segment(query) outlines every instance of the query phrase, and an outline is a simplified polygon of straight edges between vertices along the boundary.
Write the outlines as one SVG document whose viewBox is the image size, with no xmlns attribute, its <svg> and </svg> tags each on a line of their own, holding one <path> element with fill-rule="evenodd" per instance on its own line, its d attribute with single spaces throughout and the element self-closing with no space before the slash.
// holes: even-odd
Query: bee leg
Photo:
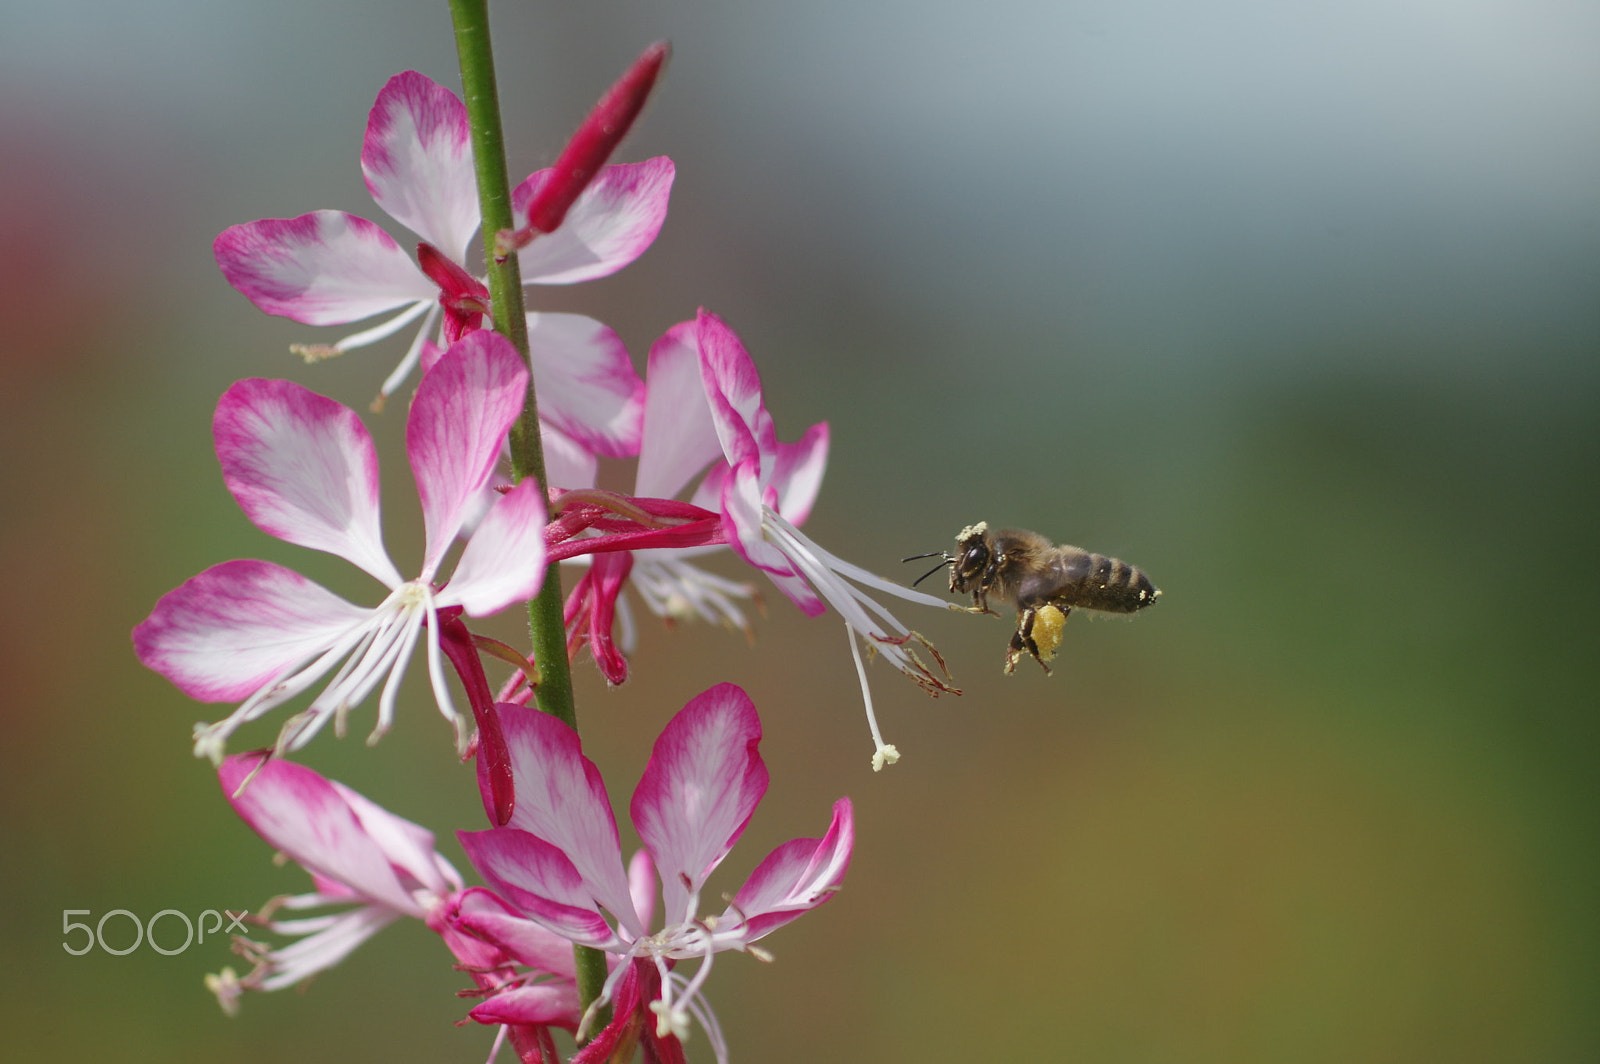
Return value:
<svg viewBox="0 0 1600 1064">
<path fill-rule="evenodd" d="M 1006 658 L 1005 671 L 1007 675 L 1012 674 L 1023 653 L 1031 655 L 1048 676 L 1051 672 L 1050 667 L 1046 664 L 1033 635 L 1037 612 L 1034 608 L 1029 608 L 1019 612 L 1017 629 L 1012 635 Z"/>
<path fill-rule="evenodd" d="M 973 591 L 973 598 L 974 604 L 970 607 L 964 607 L 965 611 L 973 614 L 984 615 L 998 615 L 988 607 L 986 594 L 981 591 Z"/>
</svg>

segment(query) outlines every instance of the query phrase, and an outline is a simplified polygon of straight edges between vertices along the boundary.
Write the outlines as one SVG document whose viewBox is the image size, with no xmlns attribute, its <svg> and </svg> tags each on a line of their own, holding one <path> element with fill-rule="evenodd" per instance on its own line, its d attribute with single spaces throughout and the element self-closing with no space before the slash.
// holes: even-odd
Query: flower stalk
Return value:
<svg viewBox="0 0 1600 1064">
<path fill-rule="evenodd" d="M 494 327 L 514 345 L 523 359 L 531 366 L 520 266 L 515 252 L 497 258 L 490 235 L 513 226 L 511 195 L 488 21 L 487 0 L 449 0 L 465 101 L 470 125 L 482 218 L 481 224 Z M 578 729 L 564 622 L 564 602 L 558 563 L 550 562 L 538 596 L 528 604 L 533 657 L 540 669 L 541 681 L 535 693 L 537 708 Z M 547 484 L 533 376 L 530 372 L 524 410 L 509 434 L 514 479 L 534 476 L 542 487 Z M 586 1009 L 600 996 L 608 971 L 604 952 L 580 945 L 573 947 L 581 1009 Z"/>
</svg>

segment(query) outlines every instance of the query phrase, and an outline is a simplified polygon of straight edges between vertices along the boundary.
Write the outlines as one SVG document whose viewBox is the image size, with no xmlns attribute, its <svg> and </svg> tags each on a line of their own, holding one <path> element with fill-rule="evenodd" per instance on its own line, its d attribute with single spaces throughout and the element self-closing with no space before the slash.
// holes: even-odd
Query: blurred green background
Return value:
<svg viewBox="0 0 1600 1064">
<path fill-rule="evenodd" d="M 1600 12 L 1575 2 L 1077 3 L 695 3 L 496 4 L 503 103 L 518 176 L 549 161 L 596 95 L 650 39 L 671 38 L 675 63 L 623 158 L 670 153 L 680 173 L 666 230 L 644 258 L 608 281 L 532 295 L 535 308 L 581 310 L 615 325 L 635 354 L 702 303 L 726 316 L 753 351 L 782 437 L 829 419 L 833 462 L 809 532 L 836 553 L 890 576 L 976 519 L 1031 528 L 1141 564 L 1166 594 L 1134 624 L 1071 622 L 1056 674 L 1000 675 L 1006 621 L 903 610 L 943 651 L 966 694 L 932 701 L 880 665 L 873 686 L 901 763 L 877 776 L 838 619 L 804 620 L 771 588 L 753 646 L 723 631 L 645 624 L 632 683 L 611 692 L 580 667 L 585 742 L 624 804 L 659 725 L 691 695 L 722 679 L 745 684 L 763 713 L 773 790 L 712 889 L 732 891 L 770 845 L 821 829 L 838 794 L 855 799 L 860 843 L 844 893 L 768 942 L 778 961 L 723 958 L 709 989 L 737 1061 L 1584 1061 L 1600 1056 L 1597 994 L 1594 539 L 1600 458 Z M 200 984 L 229 958 L 220 940 L 175 956 L 63 952 L 62 910 L 251 908 L 304 884 L 233 816 L 187 743 L 192 721 L 220 717 L 136 666 L 126 635 L 163 591 L 232 556 L 273 558 L 362 597 L 357 576 L 250 528 L 222 487 L 208 437 L 214 399 L 239 376 L 287 376 L 362 408 L 399 344 L 308 369 L 286 347 L 341 335 L 259 315 L 215 271 L 208 244 L 228 224 L 334 206 L 378 219 L 357 169 L 366 112 L 387 76 L 409 67 L 458 85 L 444 3 L 64 3 L 0 5 L 0 483 L 9 607 L 3 614 L 3 1055 L 14 1060 L 483 1060 L 488 1032 L 458 1027 L 462 978 L 425 928 L 396 925 L 305 991 L 253 996 L 226 1020 Z M 446 730 L 414 684 L 397 728 L 377 749 L 320 739 L 303 760 L 440 833 L 483 826 L 468 772 L 451 761 Z M 372 421 L 384 451 L 388 542 L 403 570 L 420 551 L 395 409 Z"/>
</svg>

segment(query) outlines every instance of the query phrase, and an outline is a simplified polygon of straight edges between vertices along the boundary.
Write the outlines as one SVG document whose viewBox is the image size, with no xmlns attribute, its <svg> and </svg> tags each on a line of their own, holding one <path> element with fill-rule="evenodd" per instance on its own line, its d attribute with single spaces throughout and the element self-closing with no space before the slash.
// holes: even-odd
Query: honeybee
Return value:
<svg viewBox="0 0 1600 1064">
<path fill-rule="evenodd" d="M 936 552 L 904 558 L 904 562 L 938 556 L 942 563 L 915 581 L 913 586 L 948 565 L 950 591 L 973 594 L 973 606 L 964 608 L 973 613 L 994 614 L 987 604 L 990 595 L 1018 606 L 1018 621 L 1006 655 L 1005 672 L 1011 674 L 1025 651 L 1047 672 L 1058 647 L 1066 617 L 1073 608 L 1125 614 L 1135 613 L 1154 603 L 1161 593 L 1143 571 L 1125 562 L 1069 545 L 1057 546 L 1035 532 L 1007 528 L 991 533 L 986 522 L 977 522 L 958 533 L 956 553 Z"/>
</svg>

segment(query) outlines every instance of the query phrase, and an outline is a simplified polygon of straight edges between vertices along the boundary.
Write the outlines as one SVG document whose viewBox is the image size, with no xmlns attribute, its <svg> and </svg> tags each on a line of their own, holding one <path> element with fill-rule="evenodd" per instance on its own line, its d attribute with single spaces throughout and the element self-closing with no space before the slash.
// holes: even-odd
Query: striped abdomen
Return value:
<svg viewBox="0 0 1600 1064">
<path fill-rule="evenodd" d="M 1148 576 L 1141 570 L 1121 560 L 1070 546 L 1058 546 L 1048 563 L 1024 574 L 1017 590 L 1017 604 L 1021 610 L 1051 603 L 1060 606 L 1118 613 L 1134 613 L 1152 604 L 1160 593 Z"/>
</svg>

